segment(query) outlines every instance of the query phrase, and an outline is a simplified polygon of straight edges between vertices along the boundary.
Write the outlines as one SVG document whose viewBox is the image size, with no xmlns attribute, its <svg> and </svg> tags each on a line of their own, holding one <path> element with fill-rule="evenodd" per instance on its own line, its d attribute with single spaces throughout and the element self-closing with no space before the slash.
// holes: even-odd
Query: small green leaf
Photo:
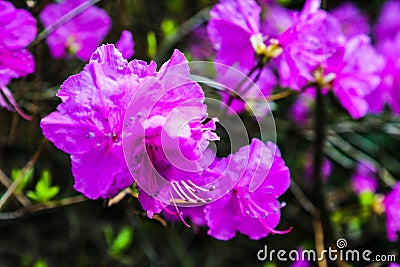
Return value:
<svg viewBox="0 0 400 267">
<path fill-rule="evenodd" d="M 33 176 L 33 168 L 29 168 L 25 173 L 17 187 L 16 190 L 20 192 L 23 191 Z M 20 175 L 22 171 L 22 169 L 13 169 L 11 173 L 11 177 L 12 181 L 15 181 Z"/>
<path fill-rule="evenodd" d="M 361 205 L 361 206 L 366 207 L 371 207 L 375 199 L 375 195 L 374 193 L 369 191 L 364 191 L 366 192 L 362 192 L 359 196 L 359 201 Z"/>
<path fill-rule="evenodd" d="M 126 227 L 124 227 L 119 233 L 115 239 L 114 240 L 111 247 L 111 252 L 110 250 L 111 255 L 116 256 L 120 255 L 122 253 L 128 248 L 131 243 L 132 239 L 132 231 L 130 228 Z"/>
<path fill-rule="evenodd" d="M 161 27 L 160 25 L 164 37 L 168 37 L 174 34 L 177 30 L 177 26 L 175 22 L 173 20 L 169 19 L 164 19 L 161 23 Z"/>
<path fill-rule="evenodd" d="M 109 247 L 112 245 L 113 241 L 113 237 L 114 233 L 112 227 L 109 225 L 108 225 L 103 228 L 103 229 L 107 243 Z"/>
<path fill-rule="evenodd" d="M 137 187 L 137 183 L 135 181 L 131 186 L 132 193 L 135 194 L 139 194 L 139 191 Z"/>
<path fill-rule="evenodd" d="M 59 187 L 57 186 L 51 186 L 51 175 L 49 171 L 45 169 L 42 173 L 41 177 L 37 183 L 35 187 L 35 191 L 31 191 L 27 192 L 27 196 L 33 200 L 37 202 L 44 202 L 48 201 L 53 198 L 57 195 L 59 191 Z"/>
<path fill-rule="evenodd" d="M 37 260 L 33 265 L 33 267 L 47 267 L 47 263 L 43 260 Z"/>
<path fill-rule="evenodd" d="M 148 54 L 151 58 L 155 58 L 157 50 L 157 41 L 155 33 L 153 31 L 149 31 L 147 35 L 148 49 Z"/>
</svg>

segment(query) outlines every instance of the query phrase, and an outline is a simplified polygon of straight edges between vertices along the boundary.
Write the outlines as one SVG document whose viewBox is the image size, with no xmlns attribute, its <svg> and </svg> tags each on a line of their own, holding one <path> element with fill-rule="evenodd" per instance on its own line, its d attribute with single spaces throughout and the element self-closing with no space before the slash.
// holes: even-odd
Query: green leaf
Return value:
<svg viewBox="0 0 400 267">
<path fill-rule="evenodd" d="M 137 187 L 137 183 L 135 181 L 131 186 L 132 193 L 135 194 L 139 194 L 139 191 Z"/>
<path fill-rule="evenodd" d="M 33 267 L 47 267 L 47 263 L 43 260 L 37 260 L 33 265 Z"/>
<path fill-rule="evenodd" d="M 157 51 L 157 41 L 155 33 L 153 31 L 149 31 L 147 35 L 148 49 L 148 54 L 151 58 L 155 58 Z"/>
<path fill-rule="evenodd" d="M 29 168 L 25 173 L 17 187 L 16 190 L 20 192 L 23 191 L 33 176 L 33 168 Z M 21 175 L 22 169 L 13 169 L 11 173 L 11 177 L 12 181 L 14 181 Z"/>
<path fill-rule="evenodd" d="M 59 191 L 59 187 L 57 186 L 51 186 L 51 175 L 49 171 L 48 170 L 44 170 L 40 178 L 35 187 L 35 191 L 29 191 L 27 194 L 28 197 L 37 202 L 44 202 L 48 201 L 53 198 L 57 195 Z"/>
<path fill-rule="evenodd" d="M 116 256 L 120 255 L 122 253 L 128 248 L 131 243 L 132 239 L 132 230 L 128 227 L 124 227 L 119 233 L 115 239 L 114 240 L 111 247 L 111 252 L 110 250 L 111 255 Z"/>
<path fill-rule="evenodd" d="M 161 23 L 161 25 L 160 26 L 164 37 L 166 38 L 174 34 L 177 30 L 177 24 L 171 19 L 164 19 Z"/>
<path fill-rule="evenodd" d="M 361 206 L 366 207 L 371 207 L 375 199 L 375 195 L 374 193 L 369 191 L 364 191 L 366 192 L 362 192 L 359 196 L 359 201 L 361 205 Z"/>
<path fill-rule="evenodd" d="M 108 225 L 103 228 L 103 229 L 107 243 L 109 247 L 112 245 L 113 241 L 113 237 L 114 233 L 112 227 L 109 225 Z"/>
</svg>

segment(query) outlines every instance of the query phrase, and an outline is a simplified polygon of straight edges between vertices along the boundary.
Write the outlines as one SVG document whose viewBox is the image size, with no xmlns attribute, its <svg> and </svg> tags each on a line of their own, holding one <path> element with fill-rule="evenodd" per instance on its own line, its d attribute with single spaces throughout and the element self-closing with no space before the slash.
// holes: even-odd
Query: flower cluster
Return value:
<svg viewBox="0 0 400 267">
<path fill-rule="evenodd" d="M 66 56 L 67 52 L 76 55 L 77 59 L 88 60 L 92 54 L 109 31 L 111 24 L 111 20 L 107 13 L 99 7 L 93 6 L 93 2 L 86 0 L 69 0 L 67 1 L 60 1 L 46 5 L 40 15 L 41 20 L 46 28 L 42 33 L 47 37 L 46 40 L 49 46 L 51 55 L 55 58 L 61 58 Z M 1 27 L 0 34 L 0 106 L 11 111 L 15 110 L 25 119 L 29 120 L 32 118 L 24 113 L 16 102 L 7 86 L 12 79 L 23 77 L 35 71 L 35 61 L 33 55 L 25 48 L 35 39 L 37 32 L 37 21 L 27 10 L 21 9 L 16 9 L 10 2 L 6 1 L 0 0 L 0 23 Z M 132 34 L 126 30 L 122 32 L 120 40 L 116 44 L 118 48 L 123 54 L 124 58 L 130 58 L 134 54 Z"/>
<path fill-rule="evenodd" d="M 71 155 L 72 169 L 75 180 L 75 189 L 91 199 L 112 197 L 136 182 L 139 189 L 139 200 L 149 217 L 164 211 L 168 216 L 186 218 L 210 228 L 209 234 L 219 239 L 230 239 L 238 231 L 256 240 L 271 233 L 279 233 L 275 228 L 279 222 L 281 205 L 277 198 L 286 191 L 290 183 L 289 172 L 275 145 L 255 139 L 248 145 L 226 158 L 218 159 L 207 149 L 208 143 L 219 139 L 215 132 L 217 118 L 207 118 L 207 108 L 204 102 L 204 94 L 200 86 L 190 79 L 189 65 L 182 53 L 176 50 L 168 61 L 157 71 L 155 62 L 148 64 L 140 60 L 126 61 L 121 53 L 112 45 L 103 45 L 94 52 L 89 62 L 81 72 L 67 79 L 58 93 L 62 102 L 55 111 L 41 120 L 44 135 L 60 149 Z M 262 182 L 255 190 L 250 190 L 250 183 L 254 180 Z M 178 210 L 177 203 L 186 205 Z"/>
<path fill-rule="evenodd" d="M 246 73 L 255 68 L 261 73 L 270 67 L 274 68 L 279 75 L 280 86 L 303 92 L 311 85 L 325 91 L 332 91 L 352 117 L 356 119 L 360 118 L 369 112 L 369 106 L 368 97 L 375 92 L 381 81 L 381 73 L 384 64 L 382 56 L 378 54 L 372 46 L 367 34 L 369 29 L 366 19 L 354 5 L 339 6 L 334 12 L 330 13 L 321 9 L 319 0 L 307 0 L 302 10 L 298 12 L 288 10 L 271 3 L 265 3 L 265 16 L 261 17 L 261 7 L 254 1 L 236 1 L 222 1 L 214 7 L 210 13 L 211 17 L 208 27 L 209 38 L 217 52 L 216 61 L 222 63 L 240 67 Z M 261 64 L 256 62 L 270 61 L 271 65 Z M 284 20 L 277 20 L 278 13 Z"/>
<path fill-rule="evenodd" d="M 210 19 L 207 29 L 210 41 L 216 52 L 215 62 L 233 66 L 245 73 L 258 85 L 262 93 L 255 94 L 239 79 L 226 82 L 243 98 L 234 97 L 231 92 L 221 93 L 223 101 L 237 112 L 242 112 L 251 99 L 264 99 L 272 101 L 281 93 L 274 94 L 274 88 L 286 88 L 291 93 L 295 92 L 299 94 L 293 105 L 289 115 L 301 128 L 309 122 L 310 115 L 309 110 L 314 104 L 319 89 L 324 97 L 332 93 L 341 105 L 353 119 L 359 119 L 370 113 L 381 113 L 387 103 L 395 114 L 400 114 L 399 88 L 400 32 L 400 24 L 397 16 L 400 12 L 400 0 L 390 0 L 385 3 L 372 31 L 368 19 L 355 4 L 345 3 L 330 11 L 321 8 L 321 0 L 306 0 L 302 11 L 289 10 L 271 1 L 261 1 L 260 6 L 256 1 L 226 0 L 218 2 L 210 12 Z M 375 178 L 378 170 L 367 161 L 360 161 L 351 182 L 354 191 L 361 196 L 366 192 L 373 195 L 378 190 L 378 182 Z M 390 239 L 395 240 L 395 232 L 399 229 L 396 225 L 400 217 L 394 212 L 396 187 L 385 198 L 386 213 L 388 220 L 387 226 Z M 224 80 L 225 72 L 217 68 L 220 80 Z M 323 172 L 329 168 L 323 164 Z M 372 46 L 371 35 L 375 42 Z"/>
</svg>

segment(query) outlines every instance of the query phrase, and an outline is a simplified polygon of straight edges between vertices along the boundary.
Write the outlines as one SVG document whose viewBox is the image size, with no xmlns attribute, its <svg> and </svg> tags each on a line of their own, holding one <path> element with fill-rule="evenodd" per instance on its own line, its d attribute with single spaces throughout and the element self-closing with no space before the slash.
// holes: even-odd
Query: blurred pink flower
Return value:
<svg viewBox="0 0 400 267">
<path fill-rule="evenodd" d="M 51 54 L 54 58 L 62 58 L 66 56 L 67 52 L 75 55 L 82 60 L 87 61 L 103 39 L 107 34 L 111 25 L 111 20 L 107 13 L 102 9 L 95 6 L 91 6 L 67 22 L 61 25 L 47 36 L 47 42 L 49 46 Z M 65 0 L 59 3 L 51 3 L 46 6 L 40 14 L 40 17 L 45 27 L 51 27 L 56 21 L 69 12 L 85 4 L 91 5 L 89 0 Z"/>
<path fill-rule="evenodd" d="M 0 1 L 0 93 L 0 106 L 11 111 L 15 110 L 24 118 L 29 120 L 31 118 L 23 112 L 14 99 L 10 90 L 6 87 L 12 79 L 22 77 L 34 72 L 35 68 L 35 63 L 33 55 L 25 48 L 35 39 L 37 31 L 35 18 L 26 10 L 22 9 L 16 9 L 9 1 Z"/>
<path fill-rule="evenodd" d="M 384 202 L 386 217 L 386 224 L 387 236 L 389 240 L 394 242 L 398 240 L 397 232 L 399 232 L 400 230 L 400 182 L 397 182 L 394 186 L 392 190 L 384 197 Z"/>
<path fill-rule="evenodd" d="M 369 192 L 375 193 L 377 189 L 378 185 L 378 183 L 376 179 L 376 172 L 377 172 L 376 168 L 370 161 L 364 160 L 357 163 L 356 170 L 352 177 L 351 184 L 354 191 L 359 195 L 364 192 L 368 191 Z"/>
<path fill-rule="evenodd" d="M 130 59 L 134 54 L 134 43 L 132 35 L 133 34 L 129 31 L 125 30 L 123 31 L 122 31 L 120 39 L 116 42 L 116 47 L 122 54 L 125 59 Z"/>
</svg>

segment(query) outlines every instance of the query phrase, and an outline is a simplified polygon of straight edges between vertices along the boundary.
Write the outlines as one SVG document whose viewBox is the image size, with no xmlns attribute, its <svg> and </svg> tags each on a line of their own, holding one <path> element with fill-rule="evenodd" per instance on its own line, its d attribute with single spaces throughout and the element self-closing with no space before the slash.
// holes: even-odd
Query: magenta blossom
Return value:
<svg viewBox="0 0 400 267">
<path fill-rule="evenodd" d="M 155 75 L 156 66 L 153 62 L 149 65 L 142 61 L 135 60 L 129 63 L 124 59 L 119 51 L 112 45 L 106 45 L 98 48 L 82 71 L 66 80 L 58 93 L 63 103 L 58 106 L 57 111 L 50 114 L 41 120 L 41 125 L 44 135 L 60 149 L 67 153 L 71 154 L 72 170 L 75 180 L 74 188 L 89 198 L 95 199 L 99 197 L 105 198 L 114 196 L 122 189 L 131 185 L 134 181 L 126 165 L 122 149 L 122 125 L 127 106 L 134 92 L 143 78 L 150 75 Z"/>
<path fill-rule="evenodd" d="M 207 33 L 207 28 L 205 25 L 201 25 L 191 32 L 189 38 L 188 37 L 189 42 L 187 48 L 190 53 L 192 57 L 198 60 L 207 60 L 213 57 L 215 53 Z"/>
<path fill-rule="evenodd" d="M 363 193 L 364 192 L 370 192 L 375 193 L 377 189 L 378 185 L 376 178 L 377 171 L 375 166 L 370 162 L 366 160 L 362 160 L 364 161 L 361 161 L 357 164 L 355 173 L 353 175 L 351 183 L 353 190 L 359 195 Z"/>
<path fill-rule="evenodd" d="M 241 68 L 248 71 L 255 66 L 256 56 L 251 39 L 262 39 L 260 32 L 260 17 L 261 9 L 254 0 L 237 0 L 233 1 L 227 0 L 222 0 L 219 4 L 215 5 L 210 12 L 210 18 L 207 29 L 211 42 L 217 52 L 215 62 L 222 63 L 230 66 L 238 62 Z"/>
<path fill-rule="evenodd" d="M 400 11 L 400 0 L 392 0 L 385 3 L 382 8 L 381 13 L 376 24 L 374 31 L 377 49 L 384 58 L 384 67 L 381 73 L 381 82 L 377 89 L 371 92 L 366 98 L 370 108 L 370 113 L 381 113 L 387 103 L 395 114 L 400 114 L 400 80 L 398 74 L 400 70 L 400 22 L 398 19 L 398 15 Z"/>
<path fill-rule="evenodd" d="M 296 16 L 297 12 L 283 7 L 275 3 L 265 3 L 265 14 L 262 23 L 262 33 L 268 38 L 277 38 L 292 25 L 294 17 Z"/>
<path fill-rule="evenodd" d="M 390 241 L 397 241 L 398 239 L 397 234 L 400 230 L 400 182 L 396 183 L 391 192 L 388 193 L 385 197 L 383 202 L 385 207 L 386 219 L 386 224 L 387 236 Z"/>
<path fill-rule="evenodd" d="M 365 35 L 358 35 L 348 40 L 344 48 L 344 51 L 340 51 L 328 61 L 327 66 L 323 70 L 325 78 L 332 79 L 331 85 L 334 93 L 337 97 L 342 105 L 354 119 L 362 118 L 369 110 L 369 106 L 366 97 L 377 88 L 381 81 L 380 74 L 384 64 L 383 58 L 375 51 L 370 42 L 370 38 Z"/>
<path fill-rule="evenodd" d="M 314 72 L 320 65 L 325 63 L 337 50 L 344 42 L 344 37 L 341 33 L 340 25 L 336 18 L 325 11 L 320 9 L 320 0 L 307 0 L 301 12 L 295 15 L 292 25 L 278 37 L 279 45 L 283 48 L 283 52 L 280 58 L 279 74 L 281 82 L 281 86 L 299 90 L 306 85 L 308 81 L 314 81 Z"/>
<path fill-rule="evenodd" d="M 209 229 L 208 234 L 218 239 L 225 240 L 233 238 L 237 231 L 248 236 L 252 239 L 259 239 L 264 237 L 271 233 L 276 233 L 280 232 L 274 229 L 280 221 L 280 209 L 283 205 L 276 199 L 286 191 L 290 183 L 290 176 L 289 171 L 281 157 L 280 153 L 274 144 L 270 143 L 265 144 L 261 141 L 257 139 L 253 139 L 251 145 L 243 147 L 236 153 L 218 162 L 215 169 L 224 169 L 224 165 L 231 161 L 230 167 L 225 174 L 232 177 L 240 175 L 238 182 L 231 192 L 219 199 L 207 205 L 205 209 L 206 218 Z M 263 181 L 259 187 L 254 191 L 250 193 L 249 186 L 254 176 L 262 177 Z M 260 165 L 255 165 L 254 162 L 259 162 Z M 260 152 L 262 155 L 260 159 Z"/>
<path fill-rule="evenodd" d="M 360 10 L 357 6 L 350 2 L 347 2 L 342 4 L 333 10 L 332 10 L 331 14 L 340 22 L 343 34 L 348 38 L 361 34 L 370 34 L 370 29 L 368 19 Z"/>
<path fill-rule="evenodd" d="M 382 40 L 387 40 L 385 39 L 391 40 L 395 38 L 400 31 L 400 22 L 399 18 L 400 10 L 400 0 L 389 0 L 382 6 L 381 13 L 375 25 L 374 34 L 378 42 Z"/>
<path fill-rule="evenodd" d="M 133 34 L 129 31 L 126 30 L 122 31 L 120 39 L 116 42 L 116 47 L 122 54 L 125 59 L 127 59 L 131 58 L 134 54 L 134 43 L 132 35 Z"/>
<path fill-rule="evenodd" d="M 81 59 L 87 61 L 109 31 L 111 23 L 111 20 L 107 13 L 102 9 L 95 6 L 91 6 L 84 11 L 67 22 L 56 28 L 47 38 L 47 42 L 52 56 L 56 58 L 62 58 L 66 56 L 68 52 L 75 55 Z M 51 27 L 56 21 L 67 13 L 80 7 L 86 5 L 91 5 L 89 0 L 65 0 L 59 3 L 52 3 L 47 5 L 40 14 L 40 17 L 45 27 Z"/>
<path fill-rule="evenodd" d="M 23 9 L 16 9 L 9 1 L 0 1 L 0 106 L 5 108 L 11 111 L 16 110 L 20 115 L 26 119 L 30 119 L 31 118 L 22 111 L 14 99 L 10 90 L 6 87 L 12 79 L 22 77 L 34 72 L 34 60 L 33 56 L 26 48 L 35 38 L 37 31 L 35 18 L 27 11 Z"/>
<path fill-rule="evenodd" d="M 173 162 L 176 150 L 182 149 L 185 158 L 192 159 L 198 158 L 208 145 L 208 141 L 218 138 L 211 131 L 215 129 L 214 120 L 204 124 L 201 122 L 206 115 L 206 107 L 203 102 L 205 98 L 200 86 L 189 79 L 189 71 L 187 63 L 182 53 L 175 51 L 170 60 L 161 67 L 158 73 L 154 61 L 148 65 L 142 61 L 134 60 L 128 63 L 113 45 L 103 45 L 93 54 L 89 63 L 82 72 L 66 80 L 58 94 L 62 101 L 57 111 L 42 119 L 41 125 L 44 135 L 59 148 L 71 155 L 72 169 L 75 180 L 74 188 L 89 198 L 111 197 L 133 183 L 132 173 L 140 186 L 152 182 L 153 168 L 163 175 L 177 179 L 188 176 L 183 171 L 169 167 Z M 139 199 L 146 210 L 153 212 L 159 212 L 157 205 L 161 205 L 158 200 L 148 204 L 139 194 Z M 122 144 L 123 131 L 128 145 L 124 149 L 128 149 L 129 169 L 126 164 Z M 186 117 L 196 116 L 197 120 L 185 120 Z M 150 158 L 150 162 L 139 160 Z M 161 146 L 165 141 L 167 145 Z M 128 118 L 128 122 L 123 121 Z"/>
<path fill-rule="evenodd" d="M 204 103 L 205 97 L 201 87 L 195 82 L 190 79 L 190 72 L 188 63 L 182 53 L 175 51 L 170 60 L 162 66 L 155 75 L 147 77 L 134 92 L 125 116 L 125 126 L 123 138 L 125 156 L 130 171 L 139 186 L 139 201 L 150 218 L 154 213 L 159 213 L 171 204 L 176 204 L 176 200 L 198 203 L 183 191 L 187 189 L 187 183 L 191 184 L 201 177 L 201 172 L 205 167 L 203 163 L 204 152 L 210 141 L 219 140 L 214 132 L 216 119 L 207 120 L 207 107 Z M 165 211 L 176 212 L 176 207 L 172 206 Z"/>
<path fill-rule="evenodd" d="M 400 28 L 399 33 L 392 39 L 384 39 L 380 40 L 377 44 L 377 48 L 378 50 L 384 58 L 384 67 L 381 73 L 381 82 L 377 89 L 369 94 L 366 99 L 370 107 L 370 111 L 373 113 L 379 113 L 383 111 L 385 104 L 389 104 L 389 105 L 394 114 L 400 114 L 400 78 L 398 74 L 400 71 Z"/>
</svg>

